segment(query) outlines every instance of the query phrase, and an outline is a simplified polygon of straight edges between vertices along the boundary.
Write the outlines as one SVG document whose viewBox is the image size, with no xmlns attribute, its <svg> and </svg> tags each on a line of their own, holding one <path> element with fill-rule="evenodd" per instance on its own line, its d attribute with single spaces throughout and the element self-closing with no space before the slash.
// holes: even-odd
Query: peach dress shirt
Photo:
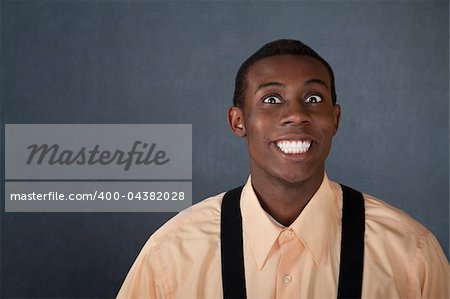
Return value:
<svg viewBox="0 0 450 299">
<path fill-rule="evenodd" d="M 244 257 L 247 298 L 337 298 L 341 236 L 342 192 L 340 185 L 330 180 L 325 176 L 321 186 L 296 220 L 288 228 L 277 223 L 261 207 L 252 187 L 250 177 L 243 189 L 240 202 L 243 221 Z M 117 298 L 222 298 L 220 227 L 220 216 L 223 193 L 207 199 L 178 214 L 153 234 L 143 248 L 128 274 L 118 294 Z M 362 298 L 449 298 L 449 264 L 436 238 L 422 225 L 403 212 L 369 195 L 364 194 L 366 214 L 364 267 L 362 293 Z"/>
</svg>

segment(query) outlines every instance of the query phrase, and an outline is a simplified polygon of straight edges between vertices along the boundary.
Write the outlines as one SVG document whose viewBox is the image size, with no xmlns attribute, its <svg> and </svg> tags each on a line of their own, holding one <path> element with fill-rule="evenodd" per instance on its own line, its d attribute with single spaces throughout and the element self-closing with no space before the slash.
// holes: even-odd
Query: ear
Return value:
<svg viewBox="0 0 450 299">
<path fill-rule="evenodd" d="M 233 106 L 228 109 L 228 122 L 232 131 L 236 136 L 241 137 L 241 138 L 246 136 L 246 132 L 245 128 L 243 112 L 240 108 Z"/>
<path fill-rule="evenodd" d="M 340 123 L 341 109 L 340 105 L 336 104 L 334 104 L 333 109 L 334 116 L 335 122 L 335 130 L 333 136 L 337 133 L 339 126 Z"/>
</svg>

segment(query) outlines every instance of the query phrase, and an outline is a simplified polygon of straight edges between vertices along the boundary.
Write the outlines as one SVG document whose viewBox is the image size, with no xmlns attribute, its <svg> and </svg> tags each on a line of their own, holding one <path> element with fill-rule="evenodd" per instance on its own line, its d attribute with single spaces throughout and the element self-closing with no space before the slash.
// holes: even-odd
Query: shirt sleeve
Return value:
<svg viewBox="0 0 450 299">
<path fill-rule="evenodd" d="M 448 261 L 443 251 L 435 237 L 430 232 L 424 239 L 422 244 L 421 253 L 419 257 L 418 278 L 418 286 L 420 289 L 421 298 L 449 298 L 449 266 Z"/>
<path fill-rule="evenodd" d="M 138 256 L 130 270 L 117 296 L 117 299 L 129 299 L 166 298 L 168 297 L 161 278 L 163 275 L 159 269 L 158 260 L 158 247 L 156 241 L 152 238 L 150 238 L 145 245 Z"/>
</svg>

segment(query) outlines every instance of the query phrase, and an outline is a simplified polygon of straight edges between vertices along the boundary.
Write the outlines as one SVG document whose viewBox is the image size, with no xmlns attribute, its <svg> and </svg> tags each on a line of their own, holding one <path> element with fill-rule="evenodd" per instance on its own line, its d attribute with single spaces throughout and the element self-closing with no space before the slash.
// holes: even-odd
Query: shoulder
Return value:
<svg viewBox="0 0 450 299">
<path fill-rule="evenodd" d="M 381 200 L 368 194 L 364 194 L 366 211 L 365 252 L 365 264 L 371 272 L 381 277 L 382 272 L 396 278 L 399 282 L 407 287 L 408 292 L 404 297 L 414 297 L 417 293 L 424 298 L 448 298 L 448 261 L 436 237 L 423 225 L 401 210 L 392 206 Z"/>
<path fill-rule="evenodd" d="M 392 254 L 396 253 L 401 254 L 407 252 L 414 259 L 425 253 L 429 247 L 439 247 L 439 244 L 435 237 L 425 226 L 403 211 L 370 194 L 362 193 L 364 198 L 365 208 L 365 241 L 366 247 L 370 252 L 372 251 L 377 254 L 384 252 Z M 342 193 L 341 186 L 337 183 L 331 182 L 330 186 L 334 190 L 335 194 L 339 194 L 338 198 L 342 198 Z M 338 206 L 342 208 L 342 202 L 340 199 Z"/>
<path fill-rule="evenodd" d="M 371 195 L 364 193 L 366 220 L 366 229 L 372 229 L 380 233 L 396 235 L 403 237 L 407 234 L 419 240 L 426 239 L 432 235 L 428 229 L 412 217 L 403 211 L 387 203 L 386 202 Z"/>
<path fill-rule="evenodd" d="M 403 235 L 408 234 L 420 239 L 425 238 L 431 234 L 429 230 L 419 222 L 409 215 L 400 209 L 395 207 L 376 197 L 366 193 L 362 193 L 364 199 L 365 211 L 366 235 L 368 230 L 370 233 L 372 230 L 379 234 L 390 234 Z M 342 210 L 342 189 L 340 184 L 330 180 L 330 187 L 337 196 L 338 206 Z"/>
<path fill-rule="evenodd" d="M 198 240 L 202 238 L 217 238 L 220 234 L 220 217 L 222 198 L 225 193 L 220 193 L 220 194 L 207 198 L 196 204 L 182 211 L 176 215 L 159 228 L 149 239 L 149 243 L 154 243 L 153 245 L 170 242 L 179 242 L 191 240 Z"/>
<path fill-rule="evenodd" d="M 197 270 L 207 259 L 211 264 L 216 263 L 215 258 L 220 249 L 220 214 L 222 198 L 225 193 L 222 193 L 206 199 L 177 214 L 163 225 L 151 235 L 142 249 L 135 263 L 141 265 L 135 267 L 145 267 L 149 271 L 156 273 L 166 273 L 167 275 L 175 273 L 190 273 Z M 164 284 L 169 285 L 168 279 Z"/>
<path fill-rule="evenodd" d="M 363 194 L 365 202 L 366 218 L 365 234 L 366 238 L 365 242 L 368 252 L 396 263 L 398 265 L 403 262 L 406 267 L 420 267 L 420 264 L 427 263 L 432 260 L 438 260 L 442 263 L 447 262 L 439 243 L 434 234 L 418 221 L 403 211 L 375 197 L 368 194 Z"/>
<path fill-rule="evenodd" d="M 194 292 L 198 289 L 191 286 L 198 284 L 198 273 L 212 273 L 212 282 L 220 278 L 210 268 L 220 266 L 218 253 L 220 249 L 220 211 L 223 193 L 204 200 L 177 214 L 151 235 L 135 261 L 117 298 L 176 298 L 183 294 L 187 297 L 200 297 Z M 203 289 L 199 285 L 199 290 Z"/>
</svg>

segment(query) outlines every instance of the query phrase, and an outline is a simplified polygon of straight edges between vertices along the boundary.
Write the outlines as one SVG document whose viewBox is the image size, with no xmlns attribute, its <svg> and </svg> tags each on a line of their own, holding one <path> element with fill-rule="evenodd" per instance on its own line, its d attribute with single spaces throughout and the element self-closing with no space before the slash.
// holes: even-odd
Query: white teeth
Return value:
<svg viewBox="0 0 450 299">
<path fill-rule="evenodd" d="M 311 143 L 310 141 L 292 141 L 282 140 L 276 142 L 277 147 L 283 152 L 287 154 L 295 154 L 304 153 L 309 150 Z"/>
</svg>

